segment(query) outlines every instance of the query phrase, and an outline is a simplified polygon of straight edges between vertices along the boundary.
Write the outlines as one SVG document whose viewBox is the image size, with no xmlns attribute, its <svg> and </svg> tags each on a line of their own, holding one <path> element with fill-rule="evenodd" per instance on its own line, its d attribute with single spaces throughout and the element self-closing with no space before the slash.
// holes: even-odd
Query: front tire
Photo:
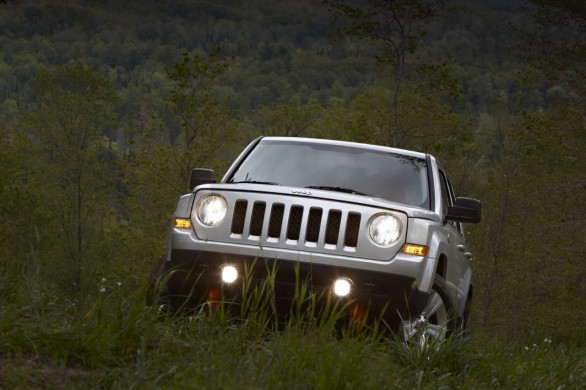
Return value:
<svg viewBox="0 0 586 390">
<path fill-rule="evenodd" d="M 452 335 L 458 328 L 458 322 L 450 296 L 445 281 L 441 276 L 436 274 L 428 300 L 422 312 L 419 316 L 408 321 L 403 321 L 402 332 L 403 340 L 408 341 L 415 340 L 420 343 L 424 344 L 431 340 L 441 341 Z"/>
</svg>

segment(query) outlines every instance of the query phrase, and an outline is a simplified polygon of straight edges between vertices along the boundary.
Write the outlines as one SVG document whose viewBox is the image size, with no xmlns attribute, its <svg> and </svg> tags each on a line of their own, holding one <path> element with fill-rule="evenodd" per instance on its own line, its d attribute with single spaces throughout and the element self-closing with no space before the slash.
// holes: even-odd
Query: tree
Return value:
<svg viewBox="0 0 586 390">
<path fill-rule="evenodd" d="M 189 174 L 196 165 L 221 160 L 224 155 L 219 149 L 228 145 L 226 138 L 232 135 L 233 125 L 229 119 L 229 113 L 217 100 L 214 95 L 213 87 L 217 80 L 228 68 L 228 58 L 219 58 L 219 48 L 215 48 L 208 53 L 207 57 L 196 53 L 192 55 L 184 53 L 182 61 L 175 63 L 168 73 L 173 85 L 168 101 L 170 110 L 179 117 L 179 133 L 175 138 L 172 134 L 170 141 L 178 173 L 182 176 L 184 185 L 182 191 L 191 190 L 188 186 Z"/>
<path fill-rule="evenodd" d="M 270 108 L 264 107 L 256 111 L 252 117 L 254 124 L 261 134 L 268 136 L 304 136 L 320 116 L 322 108 L 314 99 L 307 104 L 303 105 L 289 104 Z"/>
<path fill-rule="evenodd" d="M 36 226 L 37 221 L 32 219 L 30 215 L 37 215 L 38 207 L 38 201 L 34 196 L 33 187 L 28 179 L 31 162 L 29 156 L 22 157 L 31 150 L 31 142 L 21 134 L 9 128 L 0 129 L 0 182 L 0 228 L 2 232 L 0 236 L 0 270 L 4 275 L 11 269 L 23 269 L 20 265 L 24 263 L 27 254 L 38 249 L 37 231 L 40 226 Z"/>
<path fill-rule="evenodd" d="M 102 135 L 112 126 L 114 105 L 116 96 L 109 82 L 80 61 L 75 63 L 41 71 L 33 81 L 39 101 L 38 107 L 30 111 L 23 120 L 24 129 L 34 142 L 34 152 L 31 157 L 35 164 L 34 180 L 39 198 L 50 218 L 45 226 L 40 227 L 47 245 L 53 248 L 50 261 L 55 262 L 51 267 L 60 275 L 79 289 L 86 281 L 84 277 L 96 270 L 97 250 L 102 232 L 101 225 L 111 206 L 115 203 L 113 198 L 115 182 L 113 178 L 110 144 Z M 59 264 L 61 256 L 66 259 L 65 264 Z"/>
<path fill-rule="evenodd" d="M 476 252 L 475 263 L 475 317 L 481 327 L 490 332 L 510 339 L 554 337 L 560 339 L 571 336 L 574 341 L 583 341 L 586 337 L 582 325 L 586 319 L 584 311 L 575 309 L 581 306 L 586 290 L 582 282 L 586 274 L 581 261 L 586 255 L 584 240 L 586 233 L 586 207 L 584 201 L 584 189 L 586 185 L 586 163 L 579 156 L 586 143 L 586 137 L 581 120 L 581 110 L 565 105 L 556 105 L 548 111 L 528 111 L 509 121 L 482 126 L 491 127 L 500 141 L 500 151 L 492 157 L 480 159 L 474 176 L 477 191 L 482 194 L 484 206 L 482 223 L 471 229 Z M 494 147 L 489 146 L 481 153 L 488 155 Z"/>
<path fill-rule="evenodd" d="M 534 83 L 541 80 L 558 84 L 564 92 L 562 96 L 573 101 L 577 104 L 586 108 L 586 8 L 582 1 L 570 0 L 531 0 L 532 6 L 527 6 L 521 9 L 534 21 L 534 30 L 522 31 L 522 38 L 526 40 L 528 44 L 524 55 L 530 62 L 531 72 L 527 72 L 527 80 Z"/>
<path fill-rule="evenodd" d="M 586 144 L 584 125 L 584 40 L 579 38 L 585 33 L 583 16 L 568 1 L 534 1 L 535 7 L 524 9 L 534 20 L 536 28 L 530 33 L 522 32 L 518 37 L 526 42 L 527 67 L 519 79 L 531 88 L 549 90 L 540 107 L 521 111 L 512 107 L 515 103 L 504 96 L 493 104 L 492 123 L 482 120 L 476 139 L 479 144 L 473 154 L 477 155 L 476 186 L 486 204 L 483 223 L 472 229 L 480 261 L 476 262 L 477 311 L 482 328 L 510 339 L 548 337 L 583 342 L 586 338 L 582 325 L 586 319 L 582 310 L 578 310 L 586 293 L 582 281 L 586 275 L 580 262 L 586 255 L 583 238 L 586 234 L 586 208 L 583 195 L 586 182 L 586 166 L 580 156 Z"/>
<path fill-rule="evenodd" d="M 218 80 L 228 69 L 228 58 L 220 58 L 218 49 L 205 54 L 193 53 L 185 53 L 180 61 L 175 64 L 166 72 L 172 85 L 167 99 L 168 115 L 165 125 L 161 119 L 154 116 L 145 118 L 135 143 L 135 148 L 129 156 L 126 167 L 127 188 L 129 192 L 128 203 L 131 230 L 129 241 L 140 242 L 140 246 L 134 246 L 135 254 L 140 258 L 154 258 L 162 252 L 167 229 L 171 214 L 179 196 L 191 191 L 189 187 L 189 178 L 192 169 L 198 167 L 214 168 L 219 176 L 240 149 L 240 143 L 236 133 L 237 126 L 230 113 L 214 94 L 214 87 Z"/>
<path fill-rule="evenodd" d="M 336 17 L 344 17 L 350 21 L 349 25 L 342 27 L 338 31 L 340 35 L 367 39 L 381 45 L 382 49 L 377 58 L 378 63 L 390 66 L 392 95 L 391 102 L 390 120 L 392 127 L 388 142 L 397 147 L 401 147 L 400 114 L 400 97 L 404 83 L 409 78 L 409 71 L 412 67 L 408 60 L 408 56 L 413 54 L 420 44 L 422 37 L 426 34 L 425 23 L 432 19 L 436 13 L 444 4 L 444 0 L 437 0 L 430 2 L 418 0 L 368 0 L 368 7 L 350 5 L 346 0 L 324 0 L 331 8 Z"/>
</svg>

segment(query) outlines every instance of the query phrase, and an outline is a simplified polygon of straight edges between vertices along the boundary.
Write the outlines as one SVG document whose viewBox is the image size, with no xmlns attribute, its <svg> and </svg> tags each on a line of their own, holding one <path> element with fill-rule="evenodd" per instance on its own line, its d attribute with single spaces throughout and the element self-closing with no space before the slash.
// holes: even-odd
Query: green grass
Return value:
<svg viewBox="0 0 586 390">
<path fill-rule="evenodd" d="M 379 333 L 366 331 L 340 332 L 328 318 L 311 322 L 312 314 L 306 312 L 281 330 L 274 330 L 261 306 L 250 305 L 258 314 L 241 319 L 227 317 L 219 311 L 193 313 L 189 315 L 170 315 L 156 306 L 144 306 L 146 287 L 133 288 L 103 279 L 96 282 L 94 287 L 66 300 L 25 274 L 23 283 L 9 283 L 4 279 L 0 310 L 0 388 L 117 388 L 288 389 L 329 389 L 352 388 L 433 389 L 446 388 L 581 389 L 586 387 L 586 347 L 559 344 L 546 340 L 536 344 L 508 345 L 484 339 L 479 335 L 432 344 L 426 347 L 410 346 Z M 328 317 L 336 318 L 336 311 L 332 310 Z"/>
</svg>

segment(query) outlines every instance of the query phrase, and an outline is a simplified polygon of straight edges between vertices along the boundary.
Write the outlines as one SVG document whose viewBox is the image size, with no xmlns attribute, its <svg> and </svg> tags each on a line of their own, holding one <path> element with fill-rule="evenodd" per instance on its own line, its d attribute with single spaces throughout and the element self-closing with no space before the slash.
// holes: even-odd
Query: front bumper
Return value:
<svg viewBox="0 0 586 390">
<path fill-rule="evenodd" d="M 258 286 L 266 280 L 270 280 L 269 286 L 274 293 L 274 303 L 279 317 L 288 317 L 294 303 L 304 285 L 323 302 L 329 297 L 339 303 L 339 307 L 346 305 L 355 312 L 368 313 L 371 318 L 381 318 L 394 327 L 399 320 L 418 315 L 422 310 L 427 300 L 428 294 L 417 289 L 417 279 L 387 273 L 325 264 L 213 252 L 178 249 L 173 249 L 164 269 L 170 273 L 167 285 L 167 294 L 176 299 L 189 299 L 193 304 L 217 301 L 221 299 L 237 305 L 242 302 L 244 286 Z M 351 294 L 343 298 L 334 297 L 332 293 L 333 281 L 341 277 L 352 280 L 353 288 Z M 232 265 L 239 270 L 239 278 L 229 285 L 221 281 L 221 268 L 225 265 Z"/>
<path fill-rule="evenodd" d="M 349 255 L 340 255 L 336 253 L 323 253 L 311 251 L 311 248 L 303 250 L 275 247 L 268 245 L 246 245 L 238 243 L 208 241 L 199 239 L 193 230 L 183 230 L 171 228 L 169 236 L 169 245 L 167 255 L 168 260 L 173 259 L 173 252 L 178 251 L 195 252 L 209 252 L 215 254 L 211 257 L 219 258 L 233 254 L 238 258 L 261 258 L 273 260 L 281 260 L 315 266 L 317 265 L 330 267 L 330 269 L 351 269 L 355 272 L 364 271 L 379 273 L 386 276 L 400 275 L 402 279 L 414 281 L 410 286 L 427 295 L 431 291 L 436 264 L 436 259 L 432 257 L 426 257 L 416 256 L 399 253 L 385 261 L 357 257 Z"/>
</svg>

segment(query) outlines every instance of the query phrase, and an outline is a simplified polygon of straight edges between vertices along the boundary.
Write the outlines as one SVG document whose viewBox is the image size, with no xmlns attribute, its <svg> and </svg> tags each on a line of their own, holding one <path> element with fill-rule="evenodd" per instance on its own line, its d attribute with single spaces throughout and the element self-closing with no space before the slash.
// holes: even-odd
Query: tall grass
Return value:
<svg viewBox="0 0 586 390">
<path fill-rule="evenodd" d="M 548 340 L 533 345 L 504 345 L 477 337 L 433 342 L 425 346 L 410 345 L 370 328 L 355 329 L 350 325 L 340 333 L 338 325 L 342 309 L 333 305 L 324 311 L 316 311 L 316 298 L 302 282 L 298 284 L 296 300 L 288 322 L 278 330 L 272 325 L 271 280 L 249 292 L 242 308 L 247 316 L 234 316 L 218 308 L 174 315 L 161 309 L 158 305 L 146 306 L 147 284 L 136 290 L 106 276 L 96 279 L 90 288 L 67 298 L 59 294 L 32 269 L 17 268 L 6 270 L 1 278 L 0 337 L 0 388 L 202 388 L 206 389 L 241 388 L 283 388 L 306 389 L 372 388 L 425 389 L 452 388 L 549 388 L 581 389 L 586 386 L 586 356 L 584 347 L 557 344 Z"/>
</svg>

